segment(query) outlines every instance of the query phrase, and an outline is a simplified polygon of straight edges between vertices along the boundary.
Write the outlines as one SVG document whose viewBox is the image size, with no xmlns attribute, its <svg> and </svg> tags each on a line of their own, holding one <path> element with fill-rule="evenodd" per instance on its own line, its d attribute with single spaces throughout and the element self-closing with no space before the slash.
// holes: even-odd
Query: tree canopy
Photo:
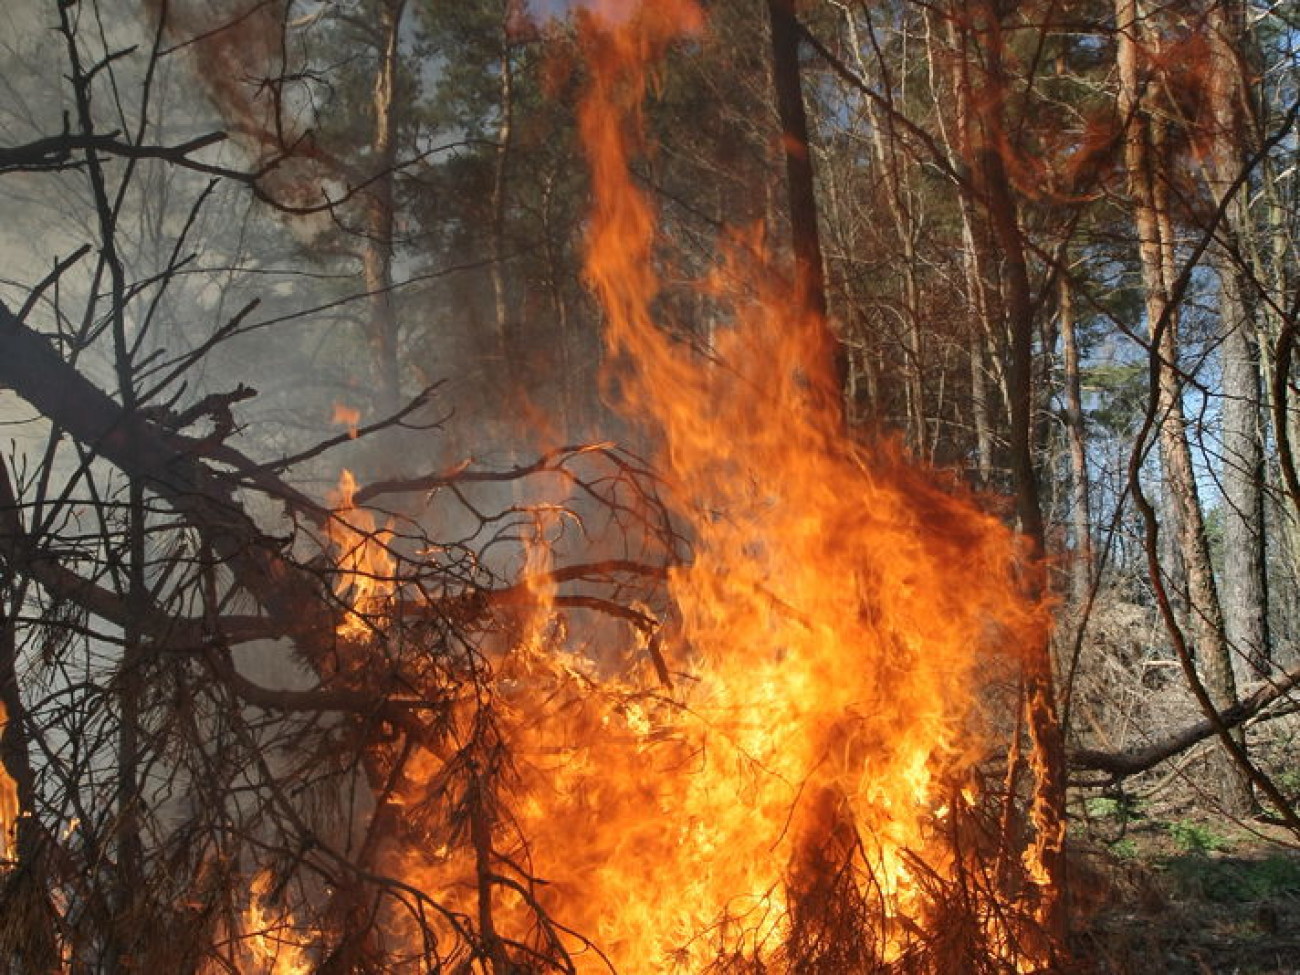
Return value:
<svg viewBox="0 0 1300 975">
<path fill-rule="evenodd" d="M 6 260 L 0 303 L 0 972 L 1065 972 L 1074 958 L 1071 816 L 1171 761 L 1196 762 L 1206 808 L 1300 837 L 1290 724 L 1300 672 L 1300 492 L 1297 390 L 1297 11 L 1294 4 L 776 0 L 544 3 L 523 0 L 22 0 L 0 12 L 0 187 Z"/>
</svg>

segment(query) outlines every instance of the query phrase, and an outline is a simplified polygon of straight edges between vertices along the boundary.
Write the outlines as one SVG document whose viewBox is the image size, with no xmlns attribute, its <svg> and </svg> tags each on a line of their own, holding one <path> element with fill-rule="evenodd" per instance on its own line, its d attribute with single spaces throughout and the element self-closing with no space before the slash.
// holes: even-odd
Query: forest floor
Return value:
<svg viewBox="0 0 1300 975">
<path fill-rule="evenodd" d="M 1300 975 L 1300 839 L 1288 830 L 1256 820 L 1230 818 L 1205 811 L 1214 806 L 1200 790 L 1194 761 L 1162 782 L 1136 783 L 1134 794 L 1085 797 L 1076 802 L 1072 888 L 1075 898 L 1076 931 L 1072 948 L 1083 972 L 1110 975 L 1185 975 Z M 1300 768 L 1275 779 L 1290 794 L 1300 793 Z"/>
</svg>

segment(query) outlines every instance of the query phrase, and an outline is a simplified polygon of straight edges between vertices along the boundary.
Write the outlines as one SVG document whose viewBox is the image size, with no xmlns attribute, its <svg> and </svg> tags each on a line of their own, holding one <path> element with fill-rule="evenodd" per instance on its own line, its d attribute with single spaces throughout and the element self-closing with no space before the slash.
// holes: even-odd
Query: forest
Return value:
<svg viewBox="0 0 1300 975">
<path fill-rule="evenodd" d="M 1294 973 L 1300 957 L 1300 219 L 1300 4 L 1285 0 L 10 0 L 0 8 L 0 798 L 0 975 L 701 974 Z"/>
</svg>

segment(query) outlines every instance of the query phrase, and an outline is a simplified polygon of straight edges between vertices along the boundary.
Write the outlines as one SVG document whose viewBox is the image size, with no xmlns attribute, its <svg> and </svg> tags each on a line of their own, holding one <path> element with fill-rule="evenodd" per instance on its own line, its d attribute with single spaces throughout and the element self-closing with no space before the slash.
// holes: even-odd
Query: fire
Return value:
<svg viewBox="0 0 1300 975">
<path fill-rule="evenodd" d="M 276 910 L 271 903 L 271 878 L 266 870 L 255 875 L 251 885 L 249 904 L 242 918 L 243 938 L 242 944 L 249 966 L 247 970 L 263 975 L 307 975 L 314 970 L 303 946 L 294 935 L 295 926 L 293 917 L 282 910 Z"/>
<path fill-rule="evenodd" d="M 334 403 L 331 420 L 332 424 L 346 427 L 350 438 L 355 440 L 358 435 L 358 429 L 361 417 L 360 411 L 341 403 Z"/>
<path fill-rule="evenodd" d="M 16 858 L 16 834 L 18 817 L 20 809 L 16 783 L 1 764 L 0 767 L 0 868 Z M 8 721 L 8 715 L 4 704 L 0 701 L 0 738 L 4 734 Z"/>
<path fill-rule="evenodd" d="M 328 526 L 328 538 L 337 551 L 336 564 L 339 571 L 335 594 L 347 598 L 350 608 L 336 630 L 341 637 L 360 639 L 372 632 L 373 626 L 367 618 L 383 612 L 392 594 L 396 564 L 388 545 L 392 532 L 379 526 L 372 512 L 354 505 L 357 483 L 352 471 L 343 469 L 337 488 L 330 494 L 329 501 L 333 514 Z"/>
<path fill-rule="evenodd" d="M 579 118 L 595 191 L 585 271 L 606 312 L 608 345 L 622 410 L 643 419 L 662 445 L 658 458 L 692 538 L 693 558 L 670 572 L 669 589 L 679 616 L 661 645 L 672 686 L 639 655 L 617 669 L 556 633 L 552 591 L 543 586 L 513 648 L 497 661 L 488 686 L 459 711 L 457 742 L 490 721 L 500 751 L 511 756 L 509 784 L 489 800 L 477 771 L 461 797 L 471 850 L 436 837 L 406 858 L 404 874 L 449 909 L 477 919 L 491 970 L 507 970 L 511 958 L 567 953 L 577 970 L 635 972 L 866 970 L 896 961 L 921 939 L 943 940 L 934 891 L 960 867 L 955 824 L 977 798 L 968 774 L 982 746 L 976 693 L 980 675 L 1042 631 L 1043 612 L 1020 596 L 1014 573 L 1022 549 L 1008 530 L 885 446 L 862 447 L 846 435 L 828 349 L 828 329 L 771 270 L 734 261 L 717 276 L 745 274 L 747 297 L 730 299 L 730 319 L 703 352 L 671 336 L 655 324 L 654 209 L 629 178 L 629 162 L 640 149 L 640 108 L 654 61 L 673 40 L 703 29 L 703 15 L 691 0 L 660 0 L 607 17 L 586 12 L 582 24 L 592 78 Z M 444 802 L 454 765 L 491 769 L 481 754 L 423 754 L 412 770 L 409 809 Z M 972 922 L 1010 957 L 1020 953 L 995 904 Z M 529 551 L 527 574 L 545 575 L 547 551 Z"/>
</svg>

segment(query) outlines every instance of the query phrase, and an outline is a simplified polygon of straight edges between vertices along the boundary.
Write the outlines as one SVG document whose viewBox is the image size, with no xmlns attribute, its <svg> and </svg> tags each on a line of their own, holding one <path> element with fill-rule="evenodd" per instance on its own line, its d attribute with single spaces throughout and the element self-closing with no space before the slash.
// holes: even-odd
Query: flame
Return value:
<svg viewBox="0 0 1300 975">
<path fill-rule="evenodd" d="M 361 417 L 360 411 L 345 404 L 336 402 L 333 406 L 331 424 L 347 427 L 349 438 L 354 439 L 358 438 L 358 430 Z"/>
<path fill-rule="evenodd" d="M 16 784 L 5 768 L 0 763 L 0 868 L 17 858 L 16 836 L 17 824 L 20 808 Z M 8 715 L 4 704 L 0 701 L 0 739 L 2 739 L 8 724 Z"/>
<path fill-rule="evenodd" d="M 350 608 L 337 628 L 338 636 L 353 639 L 362 639 L 372 632 L 373 626 L 368 617 L 382 614 L 393 592 L 396 562 L 388 546 L 392 533 L 385 527 L 379 527 L 372 512 L 354 506 L 357 483 L 351 470 L 343 469 L 336 489 L 329 494 L 328 502 L 333 511 L 328 527 L 328 536 L 337 553 L 335 561 L 339 576 L 335 588 L 336 595 L 349 601 Z"/>
<path fill-rule="evenodd" d="M 271 879 L 269 871 L 263 870 L 255 876 L 250 887 L 249 904 L 241 919 L 241 925 L 244 933 L 243 946 L 251 971 L 263 975 L 308 975 L 314 969 L 302 944 L 294 934 L 295 922 L 291 913 L 273 908 L 271 901 Z"/>
<path fill-rule="evenodd" d="M 579 122 L 591 165 L 594 199 L 586 261 L 587 278 L 603 305 L 618 406 L 647 424 L 663 444 L 659 457 L 693 541 L 693 559 L 670 572 L 669 588 L 680 617 L 660 645 L 673 687 L 639 655 L 614 668 L 545 628 L 561 618 L 544 584 L 515 646 L 457 716 L 457 743 L 491 722 L 494 744 L 512 757 L 509 787 L 488 803 L 476 771 L 460 805 L 473 850 L 441 838 L 407 856 L 404 873 L 448 908 L 476 918 L 492 970 L 505 970 L 518 945 L 551 956 L 560 945 L 579 971 L 702 972 L 727 963 L 746 970 L 797 972 L 838 960 L 834 970 L 862 970 L 897 959 L 917 926 L 937 926 L 922 877 L 943 879 L 956 863 L 951 824 L 977 797 L 967 774 L 981 746 L 976 694 L 981 673 L 1035 639 L 1045 622 L 1042 608 L 1023 599 L 1014 577 L 1022 547 L 1005 527 L 886 447 L 856 445 L 846 433 L 830 355 L 830 330 L 770 268 L 732 257 L 705 285 L 731 312 L 704 352 L 673 337 L 653 321 L 655 212 L 629 178 L 629 163 L 640 147 L 640 112 L 653 64 L 670 42 L 703 29 L 703 16 L 692 0 L 662 0 L 580 17 L 592 77 Z M 466 744 L 461 752 L 423 755 L 412 767 L 410 809 L 444 802 L 453 766 L 486 769 L 491 762 Z M 1023 955 L 993 908 L 975 922 L 1019 965 Z M 730 299 L 720 283 L 742 275 L 747 297 Z M 529 551 L 529 572 L 543 573 L 548 552 Z"/>
</svg>

